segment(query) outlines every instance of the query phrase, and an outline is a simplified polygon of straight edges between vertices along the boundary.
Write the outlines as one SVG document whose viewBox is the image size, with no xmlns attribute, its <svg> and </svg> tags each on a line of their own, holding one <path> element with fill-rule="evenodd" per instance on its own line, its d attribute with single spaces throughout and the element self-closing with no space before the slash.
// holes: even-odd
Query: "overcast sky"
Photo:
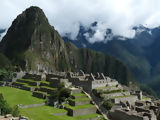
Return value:
<svg viewBox="0 0 160 120">
<path fill-rule="evenodd" d="M 79 30 L 79 25 L 81 24 L 87 27 L 92 23 L 96 21 L 99 23 L 96 32 L 97 30 L 97 41 L 99 38 L 103 39 L 102 35 L 104 34 L 104 30 L 107 28 L 111 28 L 112 29 L 114 34 L 119 35 L 121 35 L 127 37 L 132 37 L 134 36 L 134 32 L 131 27 L 141 24 L 150 28 L 159 26 L 160 24 L 160 0 L 0 0 L 0 28 L 8 28 L 16 17 L 19 14 L 27 8 L 31 6 L 37 6 L 41 7 L 44 11 L 49 20 L 50 24 L 54 26 L 59 32 L 62 36 L 66 33 L 71 33 L 73 39 L 76 36 Z"/>
</svg>

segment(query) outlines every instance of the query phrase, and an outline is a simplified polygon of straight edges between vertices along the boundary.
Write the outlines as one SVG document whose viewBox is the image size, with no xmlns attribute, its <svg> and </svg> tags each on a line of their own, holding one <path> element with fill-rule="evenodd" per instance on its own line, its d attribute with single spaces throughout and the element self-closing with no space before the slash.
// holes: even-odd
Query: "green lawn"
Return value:
<svg viewBox="0 0 160 120">
<path fill-rule="evenodd" d="M 83 98 L 71 99 L 73 101 L 85 101 L 90 99 L 87 97 L 81 97 Z"/>
<path fill-rule="evenodd" d="M 95 118 L 95 117 L 100 115 L 98 114 L 94 114 L 84 115 L 73 117 L 65 115 L 60 116 L 56 116 L 55 113 L 62 113 L 67 111 L 63 109 L 60 109 L 49 106 L 44 105 L 44 106 L 35 107 L 29 108 L 20 108 L 20 114 L 25 116 L 29 118 L 29 120 L 81 120 L 87 118 Z M 11 106 L 13 106 L 17 104 L 28 105 L 33 104 L 37 104 L 42 103 L 45 101 L 42 99 L 36 98 L 32 96 L 32 92 L 27 91 L 14 88 L 8 87 L 0 87 L 0 93 L 2 93 L 5 99 Z M 73 106 L 67 105 L 67 106 L 72 108 L 73 109 L 82 109 L 92 107 L 94 107 L 94 105 L 88 104 L 89 105 L 84 105 L 72 107 Z M 81 93 L 82 97 L 84 94 L 82 95 Z"/>
<path fill-rule="evenodd" d="M 83 109 L 87 108 L 96 107 L 94 105 L 90 104 L 83 105 L 73 106 L 66 104 L 65 105 L 66 107 L 72 109 Z"/>
<path fill-rule="evenodd" d="M 61 117 L 63 116 L 58 116 L 54 115 L 54 113 L 58 113 L 67 112 L 63 109 L 58 109 L 53 107 L 47 106 L 41 106 L 39 107 L 29 108 L 21 109 L 21 114 L 28 117 L 30 120 L 74 120 L 73 118 L 68 116 L 65 116 Z"/>
<path fill-rule="evenodd" d="M 26 105 L 35 104 L 39 104 L 44 102 L 44 100 L 42 99 L 37 98 L 32 96 L 32 92 L 27 91 L 14 88 L 8 87 L 0 87 L 0 93 L 2 93 L 5 100 L 12 106 L 19 104 Z"/>
<path fill-rule="evenodd" d="M 21 114 L 25 116 L 29 116 L 27 117 L 31 120 L 80 120 L 90 118 L 94 118 L 98 116 L 102 116 L 101 115 L 94 113 L 96 114 L 92 114 L 77 116 L 73 117 L 65 115 L 59 116 L 54 115 L 55 113 L 59 113 L 66 112 L 65 110 L 61 109 L 54 108 L 49 106 L 39 106 L 41 107 L 29 108 L 21 109 Z"/>
<path fill-rule="evenodd" d="M 151 101 L 151 99 L 145 96 L 142 96 L 142 100 L 145 101 Z"/>
<path fill-rule="evenodd" d="M 73 94 L 71 95 L 76 97 L 77 96 L 87 96 L 83 93 L 78 93 L 80 94 Z"/>
</svg>

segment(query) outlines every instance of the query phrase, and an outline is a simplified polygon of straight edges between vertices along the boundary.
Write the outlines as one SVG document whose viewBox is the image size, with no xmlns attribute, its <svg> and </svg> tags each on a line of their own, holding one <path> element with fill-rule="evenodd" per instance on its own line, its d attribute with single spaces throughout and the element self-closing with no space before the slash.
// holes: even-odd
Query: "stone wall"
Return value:
<svg viewBox="0 0 160 120">
<path fill-rule="evenodd" d="M 80 101 L 69 100 L 69 104 L 72 106 L 83 105 L 91 103 L 90 102 L 90 100 L 86 100 Z"/>
<path fill-rule="evenodd" d="M 46 95 L 40 92 L 33 92 L 33 96 L 38 98 L 45 99 L 46 97 Z"/>
<path fill-rule="evenodd" d="M 149 120 L 149 118 L 148 117 L 144 117 L 136 114 L 128 113 L 121 110 L 114 110 L 116 111 L 111 111 L 110 114 L 112 120 Z"/>
<path fill-rule="evenodd" d="M 118 85 L 118 81 L 114 80 L 111 80 L 111 82 L 108 82 L 107 85 L 110 86 L 114 86 Z"/>
<path fill-rule="evenodd" d="M 91 91 L 92 89 L 92 81 L 79 80 L 81 79 L 79 78 L 71 78 L 70 77 L 69 82 L 72 82 L 72 86 L 73 85 L 81 87 L 87 91 Z"/>
<path fill-rule="evenodd" d="M 95 80 L 93 81 L 92 82 L 92 89 L 94 89 L 100 87 L 105 87 L 107 85 L 107 81 L 105 80 Z"/>
<path fill-rule="evenodd" d="M 46 92 L 49 94 L 53 93 L 55 90 L 51 88 L 50 90 L 50 88 L 40 87 L 39 91 Z"/>
<path fill-rule="evenodd" d="M 13 73 L 13 77 L 12 82 L 15 82 L 16 80 L 21 78 L 25 76 L 26 74 L 27 73 L 20 71 L 22 72 L 17 72 Z"/>
<path fill-rule="evenodd" d="M 33 74 L 26 73 L 24 77 L 22 78 L 27 79 L 34 79 L 36 81 L 41 81 L 41 75 Z"/>
<path fill-rule="evenodd" d="M 103 91 L 108 91 L 119 90 L 123 90 L 123 88 L 122 87 L 118 87 L 112 86 L 114 87 L 106 87 L 102 89 L 99 89 Z"/>
<path fill-rule="evenodd" d="M 68 115 L 73 116 L 77 116 L 89 114 L 95 114 L 97 110 L 97 108 L 95 107 L 90 107 L 92 108 L 80 109 L 76 109 L 72 110 L 74 109 L 64 108 L 68 111 Z"/>
<path fill-rule="evenodd" d="M 124 102 L 127 101 L 131 104 L 134 105 L 136 100 L 138 100 L 138 97 L 136 96 L 127 96 L 129 97 L 125 96 L 127 97 L 117 98 L 112 99 L 112 102 L 116 104 L 120 103 L 120 101 Z"/>
<path fill-rule="evenodd" d="M 36 89 L 34 87 L 22 86 L 21 85 L 21 89 L 29 91 L 34 91 Z"/>
<path fill-rule="evenodd" d="M 106 98 L 110 98 L 120 96 L 126 96 L 130 95 L 130 92 L 116 92 L 118 93 L 114 93 L 104 94 L 105 99 Z"/>
<path fill-rule="evenodd" d="M 18 78 L 17 82 L 27 83 L 28 84 L 32 86 L 39 86 L 40 83 L 35 81 L 21 80 L 23 79 L 19 80 Z"/>
</svg>

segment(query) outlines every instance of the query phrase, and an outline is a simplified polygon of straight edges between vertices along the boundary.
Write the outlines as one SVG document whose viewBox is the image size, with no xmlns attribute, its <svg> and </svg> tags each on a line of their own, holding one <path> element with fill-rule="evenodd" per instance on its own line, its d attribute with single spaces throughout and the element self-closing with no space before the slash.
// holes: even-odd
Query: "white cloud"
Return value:
<svg viewBox="0 0 160 120">
<path fill-rule="evenodd" d="M 32 5 L 34 5 L 38 6 L 42 8 L 46 14 L 52 26 L 53 25 L 59 31 L 62 36 L 66 33 L 71 33 L 71 37 L 74 39 L 77 34 L 79 30 L 79 25 L 81 24 L 85 26 L 89 26 L 92 23 L 96 21 L 100 24 L 102 24 L 101 27 L 97 27 L 95 36 L 92 42 L 95 41 L 99 41 L 103 40 L 104 36 L 104 30 L 107 28 L 111 28 L 114 34 L 119 35 L 121 35 L 127 37 L 133 37 L 135 33 L 132 29 L 132 27 L 141 24 L 152 28 L 160 25 L 160 12 L 159 14 L 160 8 L 160 1 L 158 0 L 1 0 L 0 9 L 0 17 L 1 15 L 0 24 L 0 28 L 8 28 L 11 24 L 11 23 L 16 17 L 19 14 L 28 7 Z"/>
</svg>

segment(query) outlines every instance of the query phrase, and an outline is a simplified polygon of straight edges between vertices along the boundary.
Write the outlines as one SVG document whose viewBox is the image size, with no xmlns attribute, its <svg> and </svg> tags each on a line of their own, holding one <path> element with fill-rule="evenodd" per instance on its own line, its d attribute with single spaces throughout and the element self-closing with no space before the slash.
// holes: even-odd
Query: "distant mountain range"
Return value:
<svg viewBox="0 0 160 120">
<path fill-rule="evenodd" d="M 92 24 L 90 28 L 85 28 L 84 26 L 80 26 L 80 29 L 78 34 L 75 40 L 70 39 L 69 35 L 68 34 L 62 38 L 66 41 L 69 41 L 76 45 L 77 47 L 82 48 L 88 48 L 107 54 L 111 55 L 115 57 L 124 63 L 132 71 L 135 76 L 141 83 L 145 83 L 149 85 L 156 91 L 160 93 L 160 57 L 159 53 L 160 49 L 160 27 L 155 28 L 151 29 L 145 27 L 141 25 L 132 29 L 134 29 L 136 33 L 135 37 L 131 39 L 123 37 L 124 36 L 116 36 L 113 34 L 111 29 L 106 29 L 106 33 L 103 42 L 99 42 L 91 43 L 89 41 L 94 35 L 96 31 L 92 28 L 97 25 L 97 22 L 96 22 Z"/>
<path fill-rule="evenodd" d="M 10 66 L 21 68 L 22 70 L 31 71 L 29 70 L 36 71 L 50 71 L 48 72 L 57 71 L 78 71 L 81 69 L 88 73 L 93 73 L 102 72 L 106 75 L 113 77 L 122 83 L 128 85 L 130 81 L 136 80 L 132 74 L 124 64 L 118 60 L 111 56 L 88 49 L 84 48 L 78 48 L 70 42 L 64 42 L 64 41 L 56 30 L 49 23 L 44 13 L 41 8 L 35 7 L 31 7 L 27 9 L 15 19 L 0 43 L 0 68 L 7 68 Z"/>
</svg>

